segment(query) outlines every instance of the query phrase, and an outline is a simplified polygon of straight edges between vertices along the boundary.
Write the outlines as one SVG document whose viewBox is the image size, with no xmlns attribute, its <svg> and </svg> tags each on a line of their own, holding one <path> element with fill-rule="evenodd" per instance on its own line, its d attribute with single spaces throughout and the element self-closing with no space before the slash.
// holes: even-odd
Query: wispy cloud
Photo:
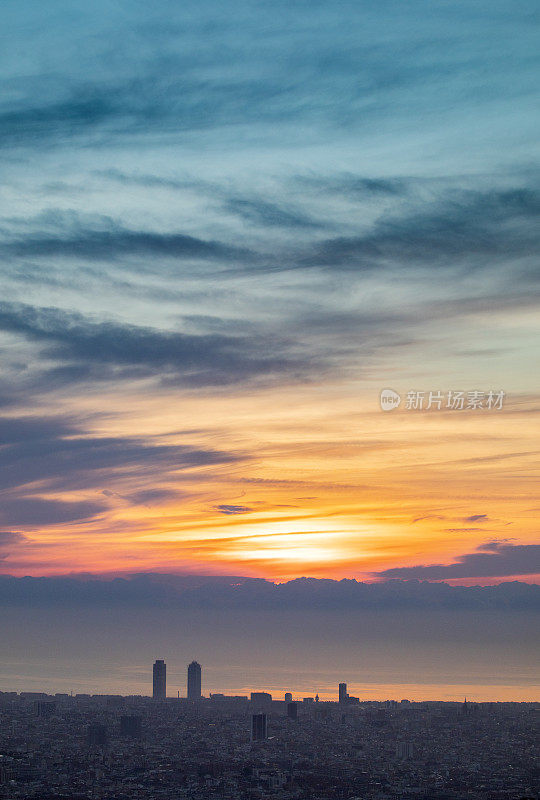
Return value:
<svg viewBox="0 0 540 800">
<path fill-rule="evenodd" d="M 4 243 L 1 248 L 6 256 L 78 258 L 84 260 L 111 260 L 132 255 L 143 257 L 158 256 L 177 259 L 210 260 L 218 259 L 222 261 L 254 259 L 254 254 L 245 249 L 232 247 L 218 242 L 206 241 L 181 233 L 161 233 L 125 229 L 111 222 L 108 229 L 84 229 L 64 235 L 59 230 L 56 236 L 50 235 L 27 235 L 19 240 Z"/>
<path fill-rule="evenodd" d="M 386 215 L 363 235 L 330 239 L 315 246 L 313 254 L 303 258 L 299 263 L 304 266 L 335 267 L 355 269 L 372 269 L 386 267 L 417 270 L 420 266 L 458 270 L 466 263 L 467 269 L 483 267 L 502 262 L 510 258 L 524 258 L 531 255 L 540 242 L 537 223 L 540 216 L 540 192 L 528 188 L 518 188 L 507 190 L 445 192 L 435 203 L 433 198 L 400 216 Z"/>
<path fill-rule="evenodd" d="M 448 564 L 421 565 L 409 567 L 401 567 L 384 570 L 375 574 L 379 577 L 385 578 L 435 580 L 471 578 L 499 577 L 540 574 L 540 544 L 529 544 L 523 545 L 492 541 L 478 548 L 478 552 L 463 554 L 456 563 Z"/>
<path fill-rule="evenodd" d="M 14 531 L 0 531 L 0 560 L 5 559 L 13 547 L 16 547 L 27 541 L 26 537 L 22 533 Z"/>
<path fill-rule="evenodd" d="M 96 322 L 81 315 L 53 308 L 37 308 L 22 304 L 0 303 L 0 329 L 13 334 L 18 334 L 46 347 L 45 356 L 60 362 L 60 367 L 48 373 L 52 379 L 63 379 L 72 382 L 85 379 L 102 380 L 115 376 L 135 378 L 156 376 L 162 381 L 182 380 L 186 385 L 225 385 L 262 377 L 285 373 L 297 374 L 315 365 L 312 358 L 294 354 L 294 344 L 276 335 L 273 340 L 266 336 L 227 335 L 222 333 L 201 335 L 112 322 Z M 117 367 L 119 372 L 111 373 Z"/>
<path fill-rule="evenodd" d="M 170 501 L 180 496 L 180 490 L 154 484 L 166 481 L 176 483 L 183 474 L 203 468 L 213 468 L 239 462 L 245 455 L 189 445 L 167 444 L 151 438 L 97 436 L 88 430 L 89 421 L 54 417 L 12 417 L 0 419 L 0 436 L 2 443 L 0 450 L 0 523 L 6 526 L 30 526 L 39 529 L 52 525 L 93 518 L 106 512 L 110 505 L 105 498 L 119 497 L 131 504 L 146 504 Z M 111 489 L 100 490 L 104 483 L 129 487 L 125 492 L 118 493 Z M 91 499 L 77 499 L 81 492 Z M 61 497 L 52 497 L 57 492 Z"/>
<path fill-rule="evenodd" d="M 223 514 L 230 515 L 245 514 L 254 510 L 250 507 L 239 505 L 233 505 L 221 504 L 215 507 L 219 512 Z"/>
</svg>

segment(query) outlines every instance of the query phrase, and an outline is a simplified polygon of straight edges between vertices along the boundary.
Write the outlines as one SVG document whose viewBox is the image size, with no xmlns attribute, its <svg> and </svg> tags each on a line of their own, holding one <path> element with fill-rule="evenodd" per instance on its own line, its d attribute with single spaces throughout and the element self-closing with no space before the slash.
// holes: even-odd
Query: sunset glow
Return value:
<svg viewBox="0 0 540 800">
<path fill-rule="evenodd" d="M 343 385 L 344 400 L 321 396 L 321 389 L 289 391 L 289 400 L 259 392 L 243 397 L 196 399 L 167 395 L 160 401 L 139 399 L 137 410 L 114 410 L 114 397 L 108 397 L 106 418 L 85 437 L 95 445 L 119 436 L 145 440 L 150 448 L 170 448 L 172 455 L 165 466 L 153 465 L 150 472 L 141 464 L 127 462 L 122 468 L 97 475 L 81 466 L 87 485 L 75 485 L 59 492 L 47 490 L 47 475 L 23 488 L 27 496 L 64 504 L 99 503 L 101 507 L 95 518 L 62 524 L 17 526 L 26 537 L 8 561 L 12 574 L 154 570 L 197 571 L 211 565 L 211 572 L 243 573 L 277 579 L 306 574 L 372 579 L 382 570 L 424 563 L 449 564 L 489 540 L 534 543 L 536 535 L 535 491 L 538 462 L 530 426 L 532 399 L 509 396 L 505 410 L 449 412 L 400 410 L 384 415 L 377 407 L 376 386 L 351 398 L 351 386 Z M 174 448 L 214 452 L 211 465 L 175 463 Z M 84 414 L 101 416 L 86 398 Z M 202 416 L 206 421 L 204 434 L 195 429 Z"/>
</svg>

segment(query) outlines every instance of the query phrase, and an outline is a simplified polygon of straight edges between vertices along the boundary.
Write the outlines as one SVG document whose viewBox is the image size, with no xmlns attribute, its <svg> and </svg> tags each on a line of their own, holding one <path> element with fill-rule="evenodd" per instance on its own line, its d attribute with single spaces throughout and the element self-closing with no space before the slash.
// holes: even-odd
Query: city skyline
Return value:
<svg viewBox="0 0 540 800">
<path fill-rule="evenodd" d="M 56 692 L 23 689 L 16 692 L 27 697 L 44 695 L 55 696 L 104 696 L 145 697 L 160 702 L 176 700 L 184 700 L 188 702 L 206 701 L 213 702 L 249 702 L 260 711 L 273 703 L 296 706 L 300 703 L 335 703 L 344 707 L 354 707 L 361 703 L 380 702 L 402 703 L 435 701 L 436 702 L 467 702 L 467 691 L 470 702 L 516 702 L 529 703 L 540 702 L 536 697 L 536 687 L 532 687 L 529 694 L 517 697 L 515 689 L 513 698 L 481 697 L 476 696 L 473 685 L 467 684 L 454 688 L 452 697 L 441 697 L 427 692 L 422 696 L 417 694 L 418 687 L 411 686 L 412 691 L 411 698 L 376 694 L 369 683 L 355 682 L 351 684 L 358 693 L 358 697 L 349 692 L 350 684 L 339 678 L 333 689 L 327 686 L 306 689 L 289 687 L 278 690 L 244 684 L 241 694 L 235 690 L 225 691 L 221 685 L 213 685 L 205 696 L 201 691 L 202 675 L 202 665 L 193 660 L 186 666 L 187 686 L 183 694 L 173 679 L 169 692 L 167 678 L 167 661 L 163 659 L 156 659 L 148 676 L 152 686 L 152 693 L 133 694 L 125 692 L 97 692 L 67 693 L 63 690 Z M 173 664 L 173 675 L 177 678 L 180 669 Z M 0 694 L 9 694 L 10 689 L 0 689 Z M 290 717 L 296 720 L 296 712 L 291 712 Z M 400 684 L 399 689 L 406 689 L 406 684 Z M 398 687 L 392 687 L 390 694 L 394 691 Z"/>
<path fill-rule="evenodd" d="M 207 698 L 201 691 L 202 667 L 197 661 L 190 662 L 187 667 L 187 689 L 185 697 L 181 696 L 179 690 L 172 694 L 167 695 L 166 682 L 166 662 L 160 659 L 154 662 L 152 683 L 153 687 L 152 696 L 154 700 L 164 701 L 168 699 L 185 699 L 189 701 L 209 700 L 234 702 L 248 700 L 252 703 L 264 705 L 275 701 L 296 704 L 300 701 L 305 702 L 336 702 L 342 705 L 354 705 L 359 703 L 360 699 L 349 694 L 347 690 L 347 683 L 340 681 L 337 687 L 336 698 L 320 697 L 318 692 L 313 696 L 298 698 L 289 690 L 283 692 L 283 698 L 276 698 L 269 691 L 260 689 L 251 691 L 245 695 L 229 695 L 221 691 L 217 692 L 210 692 Z M 410 703 L 410 700 L 402 698 L 401 703 Z"/>
</svg>

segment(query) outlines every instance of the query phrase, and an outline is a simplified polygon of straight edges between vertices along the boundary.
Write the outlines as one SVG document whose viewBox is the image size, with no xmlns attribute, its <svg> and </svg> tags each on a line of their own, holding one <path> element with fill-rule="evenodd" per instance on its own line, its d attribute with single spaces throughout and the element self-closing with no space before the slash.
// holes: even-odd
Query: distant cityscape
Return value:
<svg viewBox="0 0 540 800">
<path fill-rule="evenodd" d="M 194 660 L 187 667 L 185 696 L 167 697 L 167 664 L 158 658 L 152 668 L 152 697 L 29 692 L 0 692 L 0 799 L 5 800 L 194 800 L 342 800 L 517 800 L 540 797 L 540 766 L 537 747 L 540 715 L 540 703 L 490 703 L 377 700 L 362 701 L 348 693 L 344 680 L 337 687 L 335 700 L 321 700 L 318 694 L 295 700 L 292 691 L 277 699 L 268 691 L 253 691 L 249 695 L 203 694 L 202 666 Z"/>
<path fill-rule="evenodd" d="M 158 659 L 153 663 L 152 680 L 152 699 L 162 701 L 167 699 L 167 667 L 164 659 Z M 196 661 L 192 661 L 187 668 L 187 700 L 194 701 L 203 699 L 202 690 L 202 666 Z M 220 693 L 209 693 L 209 699 L 216 701 L 248 701 L 265 704 L 273 701 L 272 695 L 267 692 L 251 692 L 249 697 L 245 695 L 227 695 Z M 343 704 L 360 704 L 360 698 L 348 695 L 346 683 L 342 682 L 338 686 L 338 703 Z M 314 696 L 301 698 L 303 703 L 319 703 L 320 699 L 318 693 Z M 284 702 L 292 702 L 293 694 L 287 691 L 284 695 Z M 180 694 L 178 690 L 176 699 L 180 699 Z M 408 703 L 408 700 L 403 700 L 402 703 Z"/>
</svg>

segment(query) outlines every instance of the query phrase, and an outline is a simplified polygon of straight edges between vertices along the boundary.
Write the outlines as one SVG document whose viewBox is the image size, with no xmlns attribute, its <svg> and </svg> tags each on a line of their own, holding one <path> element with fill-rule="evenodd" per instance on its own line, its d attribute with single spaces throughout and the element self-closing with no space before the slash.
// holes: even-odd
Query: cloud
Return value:
<svg viewBox="0 0 540 800">
<path fill-rule="evenodd" d="M 217 467 L 237 462 L 244 456 L 230 452 L 181 444 L 164 444 L 159 438 L 111 437 L 91 435 L 86 428 L 88 421 L 54 417 L 0 417 L 0 524 L 7 526 L 44 526 L 90 519 L 106 513 L 111 501 L 116 498 L 133 505 L 154 505 L 180 498 L 184 494 L 181 489 L 160 486 L 159 482 L 178 483 L 193 469 Z M 99 493 L 102 499 L 72 499 L 68 496 L 56 500 L 41 496 L 55 492 Z M 116 492 L 114 486 L 122 486 L 122 491 Z"/>
<path fill-rule="evenodd" d="M 278 584 L 262 579 L 233 576 L 175 575 L 144 573 L 123 578 L 69 577 L 40 578 L 0 576 L 0 604 L 5 606 L 15 603 L 42 607 L 56 604 L 118 606 L 152 606 L 189 609 L 237 609 L 257 611 L 284 609 L 288 611 L 311 610 L 334 612 L 339 610 L 372 611 L 389 609 L 432 610 L 438 609 L 457 610 L 504 609 L 511 610 L 540 609 L 540 586 L 517 582 L 484 587 L 453 587 L 443 583 L 394 580 L 382 583 L 368 584 L 349 579 L 340 580 L 301 578 Z"/>
<path fill-rule="evenodd" d="M 49 500 L 32 497 L 22 496 L 14 499 L 2 498 L 0 502 L 0 524 L 17 526 L 26 525 L 36 525 L 43 526 L 77 521 L 94 517 L 105 511 L 105 506 L 97 502 L 84 501 L 80 502 L 61 500 Z"/>
<path fill-rule="evenodd" d="M 197 76 L 197 56 L 192 52 L 190 61 L 186 58 L 170 58 L 169 70 L 147 68 L 143 74 L 129 76 L 124 80 L 113 74 L 105 81 L 83 79 L 67 81 L 59 87 L 53 87 L 46 79 L 29 78 L 20 89 L 23 96 L 18 103 L 6 104 L 0 116 L 0 131 L 3 148 L 75 141 L 107 144 L 112 131 L 116 140 L 152 134 L 184 134 L 224 129 L 233 124 L 259 124 L 263 122 L 283 121 L 286 116 L 300 118 L 307 115 L 294 101 L 299 96 L 292 85 L 277 75 L 251 75 L 237 62 L 232 79 L 226 74 L 231 70 L 216 70 L 213 81 Z M 314 103 L 322 105 L 315 94 L 310 93 Z"/>
<path fill-rule="evenodd" d="M 103 495 L 110 498 L 117 498 L 122 501 L 135 505 L 143 505 L 149 507 L 165 502 L 179 499 L 182 495 L 181 491 L 157 488 L 152 488 L 123 494 L 107 489 L 102 490 Z"/>
<path fill-rule="evenodd" d="M 230 505 L 222 504 L 215 507 L 220 513 L 228 515 L 232 515 L 249 513 L 253 511 L 253 509 L 249 507 L 240 505 Z"/>
<path fill-rule="evenodd" d="M 484 514 L 475 514 L 464 518 L 465 523 L 466 522 L 485 522 L 489 520 L 489 519 L 488 515 Z"/>
<path fill-rule="evenodd" d="M 34 416 L 0 417 L 0 525 L 42 527 L 88 520 L 104 515 L 115 500 L 132 505 L 152 506 L 175 501 L 187 495 L 180 485 L 193 470 L 217 468 L 249 459 L 243 454 L 189 444 L 169 444 L 160 437 L 100 436 L 88 431 L 90 421 L 83 417 Z M 4 542 L 14 543 L 18 537 L 5 534 L 0 540 L 0 547 L 5 558 Z M 54 493 L 62 493 L 62 499 L 49 497 Z M 85 499 L 79 499 L 82 491 Z M 77 493 L 73 498 L 68 493 Z"/>
<path fill-rule="evenodd" d="M 116 498 L 129 504 L 150 506 L 179 499 L 185 494 L 181 489 L 159 486 L 159 482 L 178 483 L 193 469 L 217 467 L 239 461 L 242 455 L 209 448 L 199 448 L 193 445 L 165 444 L 158 438 L 116 437 L 95 436 L 87 431 L 85 419 L 49 417 L 12 417 L 0 419 L 0 525 L 42 527 L 94 519 L 103 515 Z M 7 553 L 6 545 L 18 542 L 18 535 L 5 533 L 0 539 L 0 548 L 4 558 Z M 68 492 L 100 493 L 101 497 L 82 500 L 69 498 Z M 67 494 L 62 499 L 42 497 L 53 492 Z M 121 493 L 114 490 L 116 485 L 123 487 Z"/>
<path fill-rule="evenodd" d="M 294 183 L 308 188 L 313 191 L 335 194 L 341 194 L 353 199 L 369 199 L 379 196 L 401 197 L 408 194 L 411 186 L 415 186 L 419 182 L 410 178 L 397 177 L 385 178 L 366 177 L 352 173 L 338 174 L 331 176 L 298 176 L 294 179 Z"/>
<path fill-rule="evenodd" d="M 476 531 L 483 530 L 482 528 L 474 527 L 463 527 L 459 528 L 447 528 L 446 531 L 454 533 L 455 532 L 472 532 Z"/>
<path fill-rule="evenodd" d="M 13 334 L 18 334 L 46 346 L 45 355 L 64 364 L 49 372 L 49 379 L 72 382 L 80 380 L 119 377 L 138 378 L 155 376 L 168 383 L 180 381 L 188 385 L 222 385 L 280 374 L 301 374 L 316 365 L 316 359 L 292 355 L 293 345 L 282 337 L 257 335 L 196 334 L 172 331 L 113 322 L 95 322 L 80 314 L 67 312 L 53 308 L 37 308 L 23 304 L 0 303 L 0 329 Z M 113 368 L 119 368 L 120 372 L 115 373 Z"/>
<path fill-rule="evenodd" d="M 447 565 L 421 565 L 388 569 L 372 575 L 383 578 L 441 580 L 447 579 L 497 577 L 540 574 L 540 545 L 535 544 L 525 545 L 516 545 L 508 544 L 504 541 L 493 541 L 480 546 L 477 552 L 462 555 L 456 563 Z"/>
<path fill-rule="evenodd" d="M 230 452 L 187 445 L 169 445 L 157 440 L 132 437 L 112 437 L 91 435 L 84 427 L 84 419 L 78 423 L 55 417 L 33 418 L 0 418 L 0 436 L 5 436 L 0 452 L 0 491 L 37 484 L 41 490 L 83 489 L 101 486 L 105 478 L 118 480 L 125 476 L 148 480 L 152 475 L 164 476 L 195 468 L 237 462 L 242 456 Z M 145 488 L 135 491 L 131 499 L 138 502 L 146 502 L 164 497 L 162 490 Z"/>
<path fill-rule="evenodd" d="M 3 242 L 0 247 L 5 256 L 32 257 L 76 258 L 88 260 L 100 260 L 109 262 L 120 257 L 136 256 L 141 257 L 156 256 L 175 259 L 241 261 L 255 258 L 255 254 L 244 248 L 230 246 L 216 241 L 208 241 L 181 233 L 159 233 L 148 231 L 129 230 L 109 220 L 108 228 L 96 229 L 84 228 L 71 232 L 64 233 L 60 230 L 54 234 L 40 234 L 27 235 L 23 238 Z"/>
<path fill-rule="evenodd" d="M 15 547 L 28 541 L 23 533 L 11 531 L 0 531 L 0 560 L 5 559 L 10 553 L 13 547 Z"/>
<path fill-rule="evenodd" d="M 163 261 L 207 262 L 213 278 L 217 269 L 228 275 L 305 270 L 337 270 L 362 274 L 380 270 L 416 274 L 435 268 L 462 274 L 464 266 L 468 271 L 483 269 L 495 273 L 510 259 L 522 261 L 519 267 L 523 281 L 538 289 L 539 272 L 531 257 L 539 245 L 540 193 L 535 175 L 525 181 L 518 175 L 475 182 L 464 179 L 461 184 L 447 180 L 349 178 L 362 185 L 399 185 L 404 192 L 410 186 L 406 200 L 393 199 L 375 216 L 371 206 L 351 204 L 346 214 L 335 220 L 318 221 L 305 208 L 310 198 L 303 195 L 292 203 L 281 198 L 287 193 L 285 183 L 273 191 L 275 200 L 264 196 L 241 196 L 231 186 L 192 181 L 179 181 L 177 185 L 201 190 L 210 201 L 218 200 L 222 209 L 260 227 L 263 235 L 254 246 L 241 246 L 235 242 L 246 241 L 245 230 L 238 230 L 219 213 L 213 217 L 228 242 L 179 232 L 161 232 L 130 227 L 111 217 L 48 210 L 32 220 L 5 219 L 3 240 L 0 247 L 6 258 L 96 261 L 117 263 L 128 270 L 141 272 L 149 256 L 157 260 L 163 272 Z M 287 245 L 275 240 L 275 228 L 292 229 L 299 237 Z M 348 234 L 322 239 L 315 233 L 318 228 L 346 229 Z M 150 185 L 176 185 L 177 181 L 156 176 Z M 508 293 L 508 282 L 500 275 L 501 287 L 491 286 L 503 295 Z M 132 179 L 148 185 L 151 175 Z M 22 278 L 29 269 L 33 276 L 32 265 L 25 265 Z M 362 211 L 369 221 L 357 218 Z M 130 264 L 136 257 L 142 264 Z"/>
<path fill-rule="evenodd" d="M 436 200 L 420 201 L 404 212 L 385 215 L 362 235 L 334 238 L 316 244 L 311 255 L 305 256 L 298 261 L 299 266 L 367 270 L 391 266 L 403 270 L 421 267 L 460 268 L 467 262 L 469 269 L 501 262 L 509 258 L 524 258 L 530 256 L 539 244 L 538 221 L 540 214 L 540 191 L 526 186 L 504 189 L 468 190 L 443 190 Z"/>
<path fill-rule="evenodd" d="M 398 3 L 385 4 L 368 13 L 353 2 L 318 3 L 313 16 L 306 14 L 307 5 L 278 2 L 268 10 L 233 1 L 226 17 L 216 3 L 196 7 L 190 2 L 175 6 L 170 4 L 118 6 L 103 14 L 100 6 L 89 9 L 74 1 L 72 16 L 56 12 L 54 29 L 47 27 L 47 18 L 34 8 L 36 24 L 31 30 L 23 26 L 24 14 L 12 5 L 4 34 L 6 97 L 0 117 L 1 140 L 7 145 L 74 142 L 107 144 L 131 137 L 139 143 L 144 137 L 216 132 L 223 137 L 228 133 L 244 144 L 247 128 L 252 134 L 279 142 L 296 137 L 296 141 L 324 140 L 345 134 L 379 136 L 383 122 L 388 136 L 408 137 L 410 127 L 441 130 L 466 121 L 471 110 L 476 111 L 476 125 L 491 125 L 497 132 L 511 87 L 516 119 L 521 120 L 522 107 L 534 89 L 534 31 L 526 3 L 511 16 L 496 13 L 483 2 L 498 40 L 496 50 L 486 46 L 485 13 L 476 14 L 462 4 L 425 15 L 425 2 L 413 2 L 404 9 Z"/>
<path fill-rule="evenodd" d="M 288 228 L 315 229 L 323 226 L 301 212 L 290 209 L 284 205 L 270 202 L 259 199 L 250 200 L 241 198 L 231 198 L 223 204 L 225 210 L 241 217 L 247 221 L 267 228 L 278 227 Z"/>
<path fill-rule="evenodd" d="M 106 178 L 124 185 L 135 185 L 147 188 L 161 188 L 177 190 L 203 185 L 202 183 L 187 179 L 178 179 L 150 174 L 132 173 L 126 173 L 114 168 L 104 170 L 97 170 L 93 172 L 96 176 Z"/>
<path fill-rule="evenodd" d="M 491 552 L 496 550 L 503 545 L 507 545 L 510 541 L 511 542 L 515 540 L 512 538 L 506 538 L 502 539 L 495 539 L 491 540 L 479 545 L 477 548 L 478 551 L 484 551 Z"/>
<path fill-rule="evenodd" d="M 102 53 L 96 54 L 97 63 L 90 61 L 91 70 L 84 72 L 75 59 L 58 67 L 64 72 L 62 81 L 54 80 L 47 74 L 25 74 L 26 81 L 13 82 L 14 101 L 5 103 L 0 118 L 0 130 L 4 147 L 25 144 L 72 141 L 105 143 L 112 135 L 116 140 L 153 134 L 165 135 L 228 129 L 232 126 L 271 124 L 284 125 L 293 121 L 331 122 L 336 115 L 343 121 L 350 118 L 352 104 L 374 88 L 370 80 L 367 87 L 351 76 L 352 60 L 327 54 L 324 81 L 312 53 L 321 37 L 315 30 L 309 37 L 301 18 L 291 19 L 296 28 L 289 55 L 284 54 L 279 39 L 273 44 L 237 6 L 233 12 L 234 19 L 245 18 L 232 30 L 229 21 L 217 19 L 213 7 L 206 24 L 216 30 L 221 46 L 216 49 L 206 35 L 200 38 L 182 16 L 168 8 L 169 31 L 157 31 L 157 26 L 135 11 L 130 21 L 131 47 L 127 48 L 123 39 L 116 39 L 109 45 L 122 55 L 122 71 L 108 69 Z M 148 57 L 135 60 L 132 55 L 137 49 L 132 40 L 136 27 L 133 16 L 147 33 L 138 44 Z M 81 51 L 92 50 L 94 42 L 83 39 Z M 371 58 L 371 70 L 380 71 L 383 63 Z M 364 59 L 374 52 L 372 47 L 363 46 Z M 262 40 L 260 50 L 252 45 L 258 35 Z M 71 38 L 80 36 L 81 30 L 66 33 Z M 178 37 L 177 25 L 182 26 L 182 37 Z M 206 14 L 199 12 L 202 27 Z M 111 31 L 108 27 L 106 40 L 111 41 Z"/>
</svg>

